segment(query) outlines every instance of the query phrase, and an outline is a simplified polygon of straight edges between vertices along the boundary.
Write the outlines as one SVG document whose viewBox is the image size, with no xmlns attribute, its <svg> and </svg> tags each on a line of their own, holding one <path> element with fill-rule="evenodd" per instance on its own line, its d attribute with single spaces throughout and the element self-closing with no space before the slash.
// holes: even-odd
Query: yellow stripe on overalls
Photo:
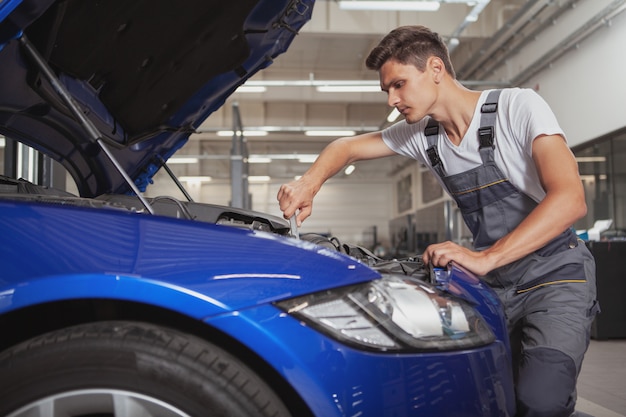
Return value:
<svg viewBox="0 0 626 417">
<path fill-rule="evenodd" d="M 561 280 L 548 282 L 539 284 L 529 288 L 521 290 L 517 290 L 516 293 L 520 294 L 545 286 L 562 283 L 585 283 L 587 279 L 571 279 L 569 280 Z"/>
<path fill-rule="evenodd" d="M 484 189 L 497 184 L 508 181 L 508 179 L 502 179 L 494 182 L 477 187 L 461 192 L 455 193 L 455 195 L 461 195 L 476 191 L 482 189 Z"/>
</svg>

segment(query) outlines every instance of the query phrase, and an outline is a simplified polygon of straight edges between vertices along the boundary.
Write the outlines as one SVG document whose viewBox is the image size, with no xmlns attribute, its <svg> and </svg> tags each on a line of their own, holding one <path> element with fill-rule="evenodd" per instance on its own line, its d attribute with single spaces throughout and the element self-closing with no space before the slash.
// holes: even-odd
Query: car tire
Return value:
<svg viewBox="0 0 626 417">
<path fill-rule="evenodd" d="M 59 330 L 37 337 L 6 350 L 0 354 L 0 415 L 16 417 L 35 416 L 101 416 L 118 417 L 134 415 L 157 417 L 209 416 L 213 417 L 258 416 L 286 417 L 290 415 L 283 403 L 267 384 L 240 360 L 222 349 L 200 338 L 168 328 L 137 322 L 97 322 Z"/>
</svg>

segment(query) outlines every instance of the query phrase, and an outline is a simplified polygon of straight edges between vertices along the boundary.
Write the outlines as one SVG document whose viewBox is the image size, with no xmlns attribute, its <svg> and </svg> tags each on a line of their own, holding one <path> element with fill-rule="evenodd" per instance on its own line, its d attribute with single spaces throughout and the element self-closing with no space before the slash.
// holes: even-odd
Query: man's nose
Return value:
<svg viewBox="0 0 626 417">
<path fill-rule="evenodd" d="M 396 95 L 391 92 L 389 92 L 388 95 L 388 105 L 391 107 L 396 107 L 399 101 L 397 95 Z"/>
</svg>

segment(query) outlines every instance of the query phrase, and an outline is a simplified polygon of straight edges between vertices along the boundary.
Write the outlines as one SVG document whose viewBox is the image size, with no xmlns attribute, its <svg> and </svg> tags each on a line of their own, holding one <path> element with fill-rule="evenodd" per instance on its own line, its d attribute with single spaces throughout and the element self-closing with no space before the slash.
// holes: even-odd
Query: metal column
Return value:
<svg viewBox="0 0 626 417">
<path fill-rule="evenodd" d="M 231 165 L 231 201 L 230 205 L 237 208 L 250 209 L 251 205 L 248 182 L 248 161 L 247 163 L 248 153 L 246 141 L 243 132 L 243 128 L 238 103 L 234 102 L 232 106 L 233 114 L 233 131 L 231 153 L 230 159 Z"/>
</svg>

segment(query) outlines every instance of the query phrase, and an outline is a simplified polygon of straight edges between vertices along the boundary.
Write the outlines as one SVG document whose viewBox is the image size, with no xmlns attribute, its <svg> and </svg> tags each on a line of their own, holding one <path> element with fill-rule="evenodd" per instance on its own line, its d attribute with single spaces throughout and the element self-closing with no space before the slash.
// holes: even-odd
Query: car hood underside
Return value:
<svg viewBox="0 0 626 417">
<path fill-rule="evenodd" d="M 94 143 L 93 139 L 75 119 L 54 87 L 24 50 L 24 38 L 33 46 L 96 129 L 130 177 L 141 189 L 166 159 L 181 147 L 203 120 L 222 105 L 228 96 L 251 75 L 271 64 L 273 58 L 285 51 L 300 27 L 310 18 L 313 0 L 238 0 L 236 7 L 222 0 L 189 0 L 182 3 L 171 0 L 109 0 L 100 2 L 79 0 L 14 0 L 17 5 L 0 24 L 0 122 L 5 136 L 19 140 L 47 154 L 64 165 L 76 181 L 81 195 L 91 197 L 107 192 L 128 192 L 123 179 Z"/>
</svg>

